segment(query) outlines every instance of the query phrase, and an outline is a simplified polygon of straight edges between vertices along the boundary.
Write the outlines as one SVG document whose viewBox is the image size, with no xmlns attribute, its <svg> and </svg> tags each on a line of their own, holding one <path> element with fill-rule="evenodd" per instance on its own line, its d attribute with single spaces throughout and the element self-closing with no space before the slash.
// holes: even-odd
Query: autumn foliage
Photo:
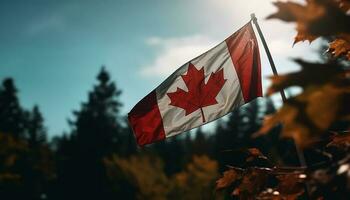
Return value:
<svg viewBox="0 0 350 200">
<path fill-rule="evenodd" d="M 164 163 L 159 158 L 152 155 L 136 155 L 126 159 L 120 158 L 115 155 L 109 158 L 105 158 L 104 162 L 107 168 L 107 172 L 110 179 L 115 185 L 116 189 L 118 186 L 118 181 L 125 179 L 129 181 L 126 183 L 131 185 L 135 188 L 136 198 L 139 199 L 153 199 L 157 200 L 174 199 L 182 199 L 186 200 L 197 199 L 213 199 L 213 185 L 214 181 L 218 176 L 218 165 L 216 161 L 212 160 L 206 156 L 194 156 L 191 161 L 186 166 L 184 170 L 168 177 L 164 172 Z"/>
<path fill-rule="evenodd" d="M 39 145 L 34 148 L 30 147 L 26 140 L 15 138 L 8 134 L 0 133 L 0 180 L 1 196 L 5 199 L 22 199 L 31 196 L 40 195 L 40 191 L 44 189 L 46 184 L 55 178 L 54 170 L 53 153 L 47 145 Z M 20 192 L 15 192 L 19 190 Z"/>
<path fill-rule="evenodd" d="M 272 14 L 266 19 L 276 19 L 296 24 L 297 34 L 294 39 L 294 44 L 303 41 L 309 41 L 310 43 L 319 38 L 329 41 L 328 51 L 323 54 L 331 54 L 330 60 L 324 55 L 325 63 L 312 63 L 299 58 L 294 61 L 301 66 L 301 71 L 271 77 L 272 83 L 266 95 L 271 95 L 285 89 L 295 86 L 302 88 L 302 92 L 295 96 L 290 97 L 276 113 L 266 117 L 262 127 L 253 136 L 258 137 L 269 133 L 271 129 L 277 125 L 282 125 L 281 137 L 292 138 L 298 147 L 304 150 L 307 160 L 307 166 L 303 167 L 265 166 L 250 166 L 243 168 L 231 166 L 223 174 L 222 178 L 217 181 L 217 190 L 229 189 L 230 194 L 241 199 L 348 199 L 350 187 L 349 182 L 349 146 L 350 98 L 350 13 L 350 1 L 346 0 L 305 0 L 304 4 L 291 1 L 284 2 L 280 1 L 273 4 L 277 7 L 277 12 Z M 316 157 L 321 158 L 316 161 Z"/>
<path fill-rule="evenodd" d="M 285 168 L 274 166 L 266 165 L 266 163 L 270 163 L 268 160 L 258 149 L 253 148 L 248 150 L 251 154 L 247 157 L 246 162 L 254 162 L 254 165 L 243 168 L 228 166 L 228 170 L 224 172 L 223 177 L 217 180 L 217 184 L 216 189 L 220 191 L 225 188 L 232 187 L 231 195 L 239 198 L 240 199 L 294 199 L 304 193 L 304 186 L 303 186 L 306 177 L 304 168 L 297 167 L 291 168 Z"/>
<path fill-rule="evenodd" d="M 314 141 L 324 133 L 331 129 L 331 126 L 340 121 L 350 121 L 350 109 L 348 104 L 350 99 L 350 91 L 349 66 L 338 61 L 334 59 L 323 64 L 307 62 L 299 59 L 295 61 L 302 67 L 301 71 L 289 74 L 272 77 L 272 84 L 267 94 L 272 94 L 280 90 L 293 86 L 298 86 L 303 88 L 303 93 L 289 99 L 279 111 L 274 115 L 268 118 L 259 133 L 265 133 L 272 127 L 281 121 L 284 125 L 283 135 L 294 138 L 297 143 L 304 147 L 309 143 Z M 268 19 L 279 19 L 288 22 L 295 22 L 297 26 L 297 35 L 295 39 L 295 43 L 306 40 L 311 42 L 318 37 L 332 37 L 333 39 L 329 47 L 329 52 L 336 57 L 343 56 L 343 59 L 350 60 L 349 54 L 350 36 L 350 17 L 346 14 L 349 9 L 349 1 L 323 0 L 307 0 L 305 5 L 292 2 L 279 2 L 275 3 L 278 9 L 276 13 L 269 16 Z"/>
</svg>

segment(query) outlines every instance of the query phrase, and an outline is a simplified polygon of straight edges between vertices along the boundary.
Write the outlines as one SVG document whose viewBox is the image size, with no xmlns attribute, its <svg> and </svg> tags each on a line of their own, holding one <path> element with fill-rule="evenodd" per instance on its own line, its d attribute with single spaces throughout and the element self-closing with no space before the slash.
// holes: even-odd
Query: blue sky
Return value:
<svg viewBox="0 0 350 200">
<path fill-rule="evenodd" d="M 6 77 L 13 77 L 19 89 L 19 95 L 22 105 L 27 108 L 31 108 L 35 104 L 39 105 L 45 118 L 47 126 L 51 135 L 61 134 L 64 130 L 68 131 L 67 119 L 72 117 L 71 111 L 80 108 L 80 103 L 87 100 L 87 92 L 91 90 L 101 65 L 105 65 L 117 85 L 122 91 L 121 101 L 124 105 L 122 111 L 125 115 L 138 101 L 161 82 L 168 75 L 182 64 L 220 42 L 250 20 L 250 13 L 256 13 L 278 68 L 281 73 L 298 70 L 298 67 L 291 63 L 290 58 L 299 56 L 312 61 L 317 58 L 313 52 L 317 46 L 317 42 L 309 47 L 308 43 L 298 44 L 292 49 L 293 38 L 295 33 L 293 24 L 285 24 L 275 20 L 265 21 L 264 18 L 275 10 L 270 1 L 252 0 L 146 0 L 62 0 L 58 1 L 38 0 L 28 1 L 0 0 L 0 80 Z M 271 74 L 263 49 L 260 48 L 262 60 L 263 76 L 265 77 Z M 264 89 L 270 83 L 264 78 Z"/>
</svg>

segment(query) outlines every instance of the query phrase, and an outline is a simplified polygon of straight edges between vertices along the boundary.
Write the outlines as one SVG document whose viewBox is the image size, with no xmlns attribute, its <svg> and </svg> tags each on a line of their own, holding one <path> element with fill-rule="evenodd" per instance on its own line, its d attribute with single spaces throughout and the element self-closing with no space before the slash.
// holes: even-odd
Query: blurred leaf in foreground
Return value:
<svg viewBox="0 0 350 200">
<path fill-rule="evenodd" d="M 282 136 L 294 138 L 295 142 L 300 146 L 304 147 L 311 143 L 328 130 L 332 124 L 340 120 L 348 119 L 350 112 L 347 108 L 350 97 L 350 80 L 347 75 L 348 71 L 341 66 L 335 63 L 317 64 L 307 62 L 300 60 L 295 61 L 302 66 L 302 70 L 294 73 L 272 77 L 272 84 L 268 91 L 268 95 L 291 86 L 299 86 L 303 88 L 303 92 L 295 97 L 288 99 L 277 113 L 266 118 L 262 128 L 254 136 L 266 133 L 277 124 L 282 123 L 283 127 Z"/>
</svg>

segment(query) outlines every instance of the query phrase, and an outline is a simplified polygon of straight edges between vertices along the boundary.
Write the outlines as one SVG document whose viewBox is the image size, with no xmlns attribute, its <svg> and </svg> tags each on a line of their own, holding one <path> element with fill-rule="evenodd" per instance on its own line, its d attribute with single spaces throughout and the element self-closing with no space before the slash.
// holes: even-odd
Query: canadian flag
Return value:
<svg viewBox="0 0 350 200">
<path fill-rule="evenodd" d="M 179 68 L 154 90 L 135 105 L 128 115 L 129 122 L 132 128 L 139 146 L 143 146 L 184 132 L 212 121 L 225 115 L 234 109 L 239 107 L 262 95 L 261 76 L 260 58 L 257 40 L 250 22 L 224 41 L 208 51 L 190 61 Z"/>
</svg>

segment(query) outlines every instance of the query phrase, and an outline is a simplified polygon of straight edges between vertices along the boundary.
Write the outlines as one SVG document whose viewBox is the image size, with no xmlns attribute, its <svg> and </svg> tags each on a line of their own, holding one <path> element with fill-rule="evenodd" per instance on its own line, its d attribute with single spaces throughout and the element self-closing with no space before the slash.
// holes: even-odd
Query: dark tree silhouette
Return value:
<svg viewBox="0 0 350 200">
<path fill-rule="evenodd" d="M 267 98 L 265 99 L 258 99 L 240 108 L 235 110 L 229 115 L 227 120 L 220 120 L 215 132 L 213 146 L 214 144 L 214 154 L 219 163 L 220 170 L 225 170 L 227 165 L 231 165 L 240 166 L 243 162 L 244 164 L 245 154 L 240 150 L 249 148 L 256 147 L 274 160 L 283 159 L 289 160 L 292 163 L 298 164 L 295 150 L 293 144 L 288 140 L 279 140 L 280 127 L 276 127 L 275 129 L 271 130 L 271 134 L 267 135 L 267 136 L 254 139 L 252 136 L 261 126 L 263 117 L 276 111 L 271 99 Z M 283 152 L 283 154 L 277 153 L 278 152 Z M 281 145 L 278 145 L 280 141 Z"/>
<path fill-rule="evenodd" d="M 210 145 L 208 143 L 208 138 L 209 136 L 204 132 L 203 131 L 201 127 L 200 127 L 196 130 L 195 135 L 195 137 L 192 146 L 192 154 L 197 155 L 203 155 L 210 154 L 210 148 L 209 150 Z"/>
<path fill-rule="evenodd" d="M 16 138 L 23 137 L 25 122 L 24 117 L 23 110 L 20 105 L 17 95 L 17 89 L 12 78 L 5 78 L 0 89 L 0 132 L 4 133 L 11 134 Z"/>
<path fill-rule="evenodd" d="M 32 110 L 31 112 L 25 112 L 27 113 L 26 120 L 26 128 L 27 136 L 29 147 L 34 148 L 38 146 L 40 146 L 47 143 L 47 131 L 44 125 L 44 119 L 37 105 L 35 105 Z"/>
<path fill-rule="evenodd" d="M 131 155 L 137 153 L 137 147 L 136 140 L 134 136 L 134 134 L 131 128 L 127 125 L 128 123 L 125 117 L 124 121 L 125 127 L 122 127 L 119 137 L 119 138 L 121 142 L 119 143 L 118 144 L 118 152 L 120 156 L 126 157 Z"/>
<path fill-rule="evenodd" d="M 72 128 L 71 135 L 68 140 L 62 140 L 57 152 L 62 154 L 60 157 L 58 174 L 60 178 L 59 182 L 61 190 L 57 191 L 58 197 L 65 198 L 77 198 L 82 199 L 86 198 L 99 199 L 107 199 L 112 198 L 111 189 L 110 191 L 103 162 L 103 158 L 119 151 L 122 145 L 122 126 L 119 120 L 119 113 L 121 104 L 118 98 L 121 93 L 116 87 L 115 83 L 111 81 L 108 73 L 103 66 L 97 77 L 98 83 L 89 94 L 87 103 L 83 103 L 79 111 L 74 111 L 75 120 L 69 122 Z M 63 149 L 68 147 L 68 150 Z"/>
<path fill-rule="evenodd" d="M 116 150 L 116 149 L 121 142 L 120 134 L 121 130 L 121 125 L 118 118 L 121 105 L 118 99 L 121 93 L 116 87 L 114 82 L 111 82 L 109 75 L 103 66 L 97 77 L 99 84 L 95 86 L 93 91 L 89 93 L 89 98 L 87 103 L 83 103 L 80 111 L 75 111 L 74 113 L 76 120 L 70 123 L 73 129 L 72 134 L 78 142 L 79 147 L 83 151 L 88 152 L 91 150 L 95 150 L 92 153 L 99 157 L 110 153 Z"/>
<path fill-rule="evenodd" d="M 181 171 L 182 168 L 186 158 L 185 159 L 185 154 L 191 153 L 189 152 L 185 152 L 183 140 L 179 137 L 175 136 L 164 141 L 158 142 L 150 146 L 151 150 L 157 155 L 161 157 L 166 167 L 164 169 L 166 174 L 168 175 L 172 175 L 177 172 Z"/>
<path fill-rule="evenodd" d="M 14 82 L 10 77 L 3 81 L 2 87 L 0 87 L 0 141 L 1 145 L 0 152 L 0 197 L 6 199 L 38 199 L 47 197 L 47 186 L 53 176 L 54 172 L 53 154 L 46 143 L 46 130 L 44 126 L 44 120 L 37 106 L 35 106 L 31 112 L 27 111 L 21 107 L 17 95 L 17 91 Z"/>
</svg>

